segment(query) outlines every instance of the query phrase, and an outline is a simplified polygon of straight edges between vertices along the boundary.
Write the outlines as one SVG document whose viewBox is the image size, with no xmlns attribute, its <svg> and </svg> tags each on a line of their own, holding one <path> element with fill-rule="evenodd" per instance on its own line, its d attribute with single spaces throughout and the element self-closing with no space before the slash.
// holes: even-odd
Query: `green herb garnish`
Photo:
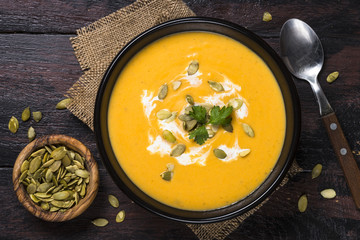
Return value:
<svg viewBox="0 0 360 240">
<path fill-rule="evenodd" d="M 230 116 L 232 112 L 233 108 L 233 107 L 230 106 L 228 107 L 225 106 L 220 109 L 220 107 L 218 106 L 214 106 L 211 110 L 210 115 L 210 119 L 209 123 L 211 124 L 218 125 L 225 125 L 230 123 L 232 119 Z"/>
<path fill-rule="evenodd" d="M 193 110 L 189 112 L 189 115 L 193 117 L 197 122 L 201 124 L 205 124 L 206 122 L 206 116 L 207 112 L 205 108 L 201 106 L 193 106 L 192 109 Z"/>
<path fill-rule="evenodd" d="M 203 125 L 196 128 L 196 129 L 190 132 L 189 137 L 190 139 L 194 139 L 194 141 L 200 145 L 202 145 L 209 137 L 209 135 L 205 126 L 206 125 Z"/>
</svg>

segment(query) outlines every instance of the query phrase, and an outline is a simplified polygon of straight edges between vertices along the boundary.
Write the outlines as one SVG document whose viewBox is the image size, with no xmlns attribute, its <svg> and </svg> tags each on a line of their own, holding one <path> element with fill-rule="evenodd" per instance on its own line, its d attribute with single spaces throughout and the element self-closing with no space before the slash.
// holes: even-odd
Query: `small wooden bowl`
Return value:
<svg viewBox="0 0 360 240">
<path fill-rule="evenodd" d="M 86 210 L 91 204 L 95 198 L 98 190 L 99 182 L 99 177 L 97 164 L 88 148 L 79 141 L 71 137 L 63 135 L 50 135 L 42 137 L 36 139 L 30 143 L 21 151 L 16 160 L 13 170 L 13 178 L 14 190 L 19 200 L 27 210 L 37 217 L 50 222 L 60 222 L 72 219 L 78 216 Z M 29 157 L 31 153 L 44 146 L 52 144 L 61 144 L 77 152 L 85 158 L 85 165 L 90 174 L 90 180 L 87 186 L 87 191 L 85 197 L 79 201 L 79 203 L 65 212 L 52 212 L 43 210 L 42 208 L 34 203 L 27 192 L 25 187 L 19 180 L 21 174 L 20 169 L 23 162 L 25 160 Z"/>
</svg>

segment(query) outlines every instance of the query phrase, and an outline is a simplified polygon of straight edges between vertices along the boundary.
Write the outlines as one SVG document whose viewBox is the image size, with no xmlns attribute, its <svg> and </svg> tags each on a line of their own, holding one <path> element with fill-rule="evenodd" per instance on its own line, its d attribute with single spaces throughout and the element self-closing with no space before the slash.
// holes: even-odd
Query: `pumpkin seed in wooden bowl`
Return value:
<svg viewBox="0 0 360 240">
<path fill-rule="evenodd" d="M 47 221 L 56 222 L 66 221 L 75 218 L 85 211 L 92 203 L 98 191 L 99 177 L 97 164 L 88 148 L 79 141 L 71 137 L 63 135 L 48 135 L 34 140 L 30 143 L 21 151 L 16 160 L 13 171 L 13 178 L 14 190 L 19 200 L 27 210 L 37 217 Z"/>
</svg>

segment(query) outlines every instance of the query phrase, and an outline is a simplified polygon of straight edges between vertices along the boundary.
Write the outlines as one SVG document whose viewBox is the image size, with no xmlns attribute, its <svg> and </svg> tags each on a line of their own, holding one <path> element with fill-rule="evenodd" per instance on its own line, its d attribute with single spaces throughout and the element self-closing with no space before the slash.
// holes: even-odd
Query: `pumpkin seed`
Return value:
<svg viewBox="0 0 360 240">
<path fill-rule="evenodd" d="M 222 150 L 217 148 L 213 150 L 214 155 L 218 158 L 221 159 L 223 159 L 227 157 L 227 154 Z"/>
<path fill-rule="evenodd" d="M 178 88 L 179 90 L 180 85 L 181 87 L 182 82 L 178 80 L 173 82 L 172 83 L 172 88 L 175 92 Z"/>
<path fill-rule="evenodd" d="M 320 192 L 320 193 L 322 196 L 323 197 L 327 199 L 331 199 L 336 197 L 336 193 L 334 189 L 326 189 Z"/>
<path fill-rule="evenodd" d="M 177 115 L 177 112 L 172 112 L 170 117 L 164 121 L 167 123 L 174 121 Z"/>
<path fill-rule="evenodd" d="M 20 170 L 22 174 L 24 171 L 29 169 L 29 161 L 28 160 L 24 160 L 24 162 L 22 164 Z"/>
<path fill-rule="evenodd" d="M 53 150 L 49 147 L 47 146 L 44 147 L 46 151 L 50 154 L 51 154 Z"/>
<path fill-rule="evenodd" d="M 30 170 L 26 170 L 23 172 L 22 173 L 20 176 L 19 180 L 22 181 L 25 179 L 29 171 Z"/>
<path fill-rule="evenodd" d="M 30 112 L 30 108 L 28 107 L 23 110 L 21 118 L 22 118 L 22 122 L 23 120 L 24 122 L 29 120 L 31 114 Z"/>
<path fill-rule="evenodd" d="M 209 138 L 210 138 L 214 137 L 215 133 L 212 129 L 211 126 L 206 126 L 206 129 L 208 133 Z"/>
<path fill-rule="evenodd" d="M 172 177 L 173 179 L 173 174 L 175 174 L 171 171 L 166 171 L 160 174 L 160 175 L 163 180 L 167 181 L 171 181 Z"/>
<path fill-rule="evenodd" d="M 56 108 L 56 109 L 63 110 L 61 109 L 66 109 L 68 106 L 72 101 L 72 99 L 71 98 L 68 98 L 64 99 L 57 103 Z"/>
<path fill-rule="evenodd" d="M 339 76 L 339 72 L 336 71 L 331 73 L 327 76 L 327 82 L 330 83 L 334 82 L 338 77 Z"/>
<path fill-rule="evenodd" d="M 51 152 L 50 157 L 56 160 L 60 160 L 65 156 L 67 151 L 66 152 L 66 148 L 62 146 L 63 147 L 59 147 L 52 151 L 52 154 Z"/>
<path fill-rule="evenodd" d="M 116 215 L 116 222 L 119 223 L 123 222 L 125 218 L 125 212 L 126 211 L 122 210 Z"/>
<path fill-rule="evenodd" d="M 209 86 L 215 91 L 218 92 L 224 91 L 224 90 L 223 86 L 219 83 L 214 81 L 208 81 Z"/>
<path fill-rule="evenodd" d="M 157 118 L 160 120 L 164 120 L 169 118 L 173 115 L 172 114 L 169 110 L 165 109 L 163 109 L 159 111 L 156 114 Z"/>
<path fill-rule="evenodd" d="M 228 105 L 233 107 L 233 110 L 237 110 L 240 109 L 243 104 L 243 100 L 239 99 L 240 98 L 237 98 L 233 99 L 229 100 L 229 101 Z"/>
<path fill-rule="evenodd" d="M 78 169 L 80 170 L 76 170 L 75 173 L 76 175 L 82 178 L 88 178 L 90 175 L 88 171 L 86 170 Z"/>
<path fill-rule="evenodd" d="M 168 163 L 167 166 L 167 170 L 169 171 L 173 171 L 175 166 L 173 163 Z"/>
<path fill-rule="evenodd" d="M 316 164 L 314 168 L 313 167 L 312 172 L 311 176 L 312 174 L 312 179 L 317 178 L 321 173 L 322 169 L 322 165 L 320 164 Z"/>
<path fill-rule="evenodd" d="M 75 171 L 79 169 L 76 165 L 69 165 L 71 166 L 67 166 L 65 169 L 71 173 L 75 173 Z"/>
<path fill-rule="evenodd" d="M 59 161 L 54 161 L 54 162 L 49 168 L 53 173 L 57 171 L 60 167 L 61 165 L 61 161 L 57 160 Z"/>
<path fill-rule="evenodd" d="M 195 105 L 194 100 L 192 96 L 187 94 L 186 96 L 186 100 L 190 105 L 194 105 L 194 103 Z"/>
<path fill-rule="evenodd" d="M 36 134 L 34 129 L 31 125 L 28 130 L 28 137 L 30 143 L 34 138 L 35 138 Z"/>
<path fill-rule="evenodd" d="M 84 184 L 82 184 L 82 187 L 80 193 L 79 193 L 82 198 L 85 196 L 86 192 L 86 185 Z"/>
<path fill-rule="evenodd" d="M 186 131 L 190 131 L 197 125 L 197 121 L 195 120 L 192 120 L 184 122 L 184 128 Z"/>
<path fill-rule="evenodd" d="M 209 111 L 215 106 L 213 105 L 208 103 L 204 103 L 199 106 L 201 106 L 205 108 L 207 113 L 211 112 Z"/>
<path fill-rule="evenodd" d="M 194 74 L 198 71 L 199 67 L 199 62 L 197 60 L 193 60 L 189 65 L 187 71 L 188 75 L 192 75 Z"/>
<path fill-rule="evenodd" d="M 32 160 L 29 165 L 29 172 L 31 173 L 35 173 L 35 170 L 36 172 L 39 168 L 41 163 L 41 159 L 42 160 L 40 156 L 38 156 L 33 159 Z"/>
<path fill-rule="evenodd" d="M 175 137 L 172 133 L 172 132 L 168 130 L 164 130 L 162 134 L 163 138 L 170 143 L 174 143 L 176 142 L 176 138 Z"/>
<path fill-rule="evenodd" d="M 184 153 L 186 149 L 186 145 L 181 143 L 179 144 L 177 144 L 173 149 L 170 154 L 170 156 L 175 157 L 181 156 Z"/>
<path fill-rule="evenodd" d="M 248 155 L 249 154 L 251 150 L 250 149 L 246 149 L 244 150 L 243 150 L 239 153 L 240 157 L 244 157 Z"/>
<path fill-rule="evenodd" d="M 307 208 L 308 202 L 308 200 L 306 194 L 305 194 L 301 196 L 298 201 L 298 210 L 301 212 L 305 212 Z"/>
<path fill-rule="evenodd" d="M 52 165 L 55 161 L 54 159 L 51 159 L 49 160 L 42 165 L 43 168 L 46 168 Z"/>
<path fill-rule="evenodd" d="M 26 189 L 27 193 L 30 194 L 34 194 L 36 192 L 36 188 L 37 189 L 35 184 L 32 183 L 28 185 Z"/>
<path fill-rule="evenodd" d="M 9 121 L 8 126 L 9 130 L 13 133 L 16 133 L 19 127 L 19 123 L 17 119 L 13 116 L 12 116 Z"/>
<path fill-rule="evenodd" d="M 53 207 L 55 206 L 51 207 L 49 211 L 52 212 L 58 211 L 60 208 L 58 207 Z"/>
<path fill-rule="evenodd" d="M 254 137 L 255 135 L 253 129 L 250 127 L 251 126 L 245 123 L 242 123 L 242 126 L 245 133 L 250 137 Z"/>
<path fill-rule="evenodd" d="M 45 149 L 41 148 L 43 149 L 40 149 L 34 152 L 30 155 L 30 157 L 34 157 L 41 156 L 45 153 Z"/>
<path fill-rule="evenodd" d="M 33 194 L 35 195 L 35 196 L 39 198 L 44 198 L 44 199 L 52 197 L 52 195 L 44 193 L 40 193 L 38 192 Z"/>
<path fill-rule="evenodd" d="M 39 111 L 35 112 L 33 112 L 32 115 L 33 115 L 33 119 L 37 122 L 39 122 L 42 118 L 42 113 Z"/>
<path fill-rule="evenodd" d="M 190 105 L 191 106 L 187 106 L 184 110 L 185 114 L 188 115 L 192 110 L 192 106 Z"/>
<path fill-rule="evenodd" d="M 45 193 L 54 185 L 51 183 L 43 183 L 39 185 L 37 189 L 37 192 Z"/>
<path fill-rule="evenodd" d="M 70 165 L 71 164 L 71 160 L 68 155 L 65 155 L 61 160 L 63 166 L 66 167 Z"/>
<path fill-rule="evenodd" d="M 63 200 L 67 199 L 70 195 L 68 191 L 63 191 L 55 193 L 51 196 L 56 200 Z"/>
<path fill-rule="evenodd" d="M 50 207 L 49 203 L 43 202 L 41 204 L 41 208 L 46 211 L 50 209 Z"/>
<path fill-rule="evenodd" d="M 92 224 L 93 224 L 98 227 L 103 227 L 107 225 L 108 224 L 108 220 L 104 218 L 96 218 L 98 219 L 94 219 L 92 222 Z"/>
<path fill-rule="evenodd" d="M 268 12 L 264 12 L 263 17 L 263 21 L 268 22 L 272 20 L 272 15 Z"/>
<path fill-rule="evenodd" d="M 39 203 L 41 201 L 33 194 L 29 194 L 31 200 L 36 203 Z"/>
<path fill-rule="evenodd" d="M 167 95 L 168 91 L 168 87 L 166 83 L 162 85 L 159 90 L 158 97 L 160 100 L 166 99 L 165 98 Z"/>
<path fill-rule="evenodd" d="M 189 121 L 195 119 L 193 117 L 187 114 L 182 114 L 178 116 L 179 120 L 184 121 Z"/>
<path fill-rule="evenodd" d="M 219 125 L 213 125 L 211 124 L 210 126 L 212 131 L 215 133 L 218 131 L 219 127 Z"/>
<path fill-rule="evenodd" d="M 108 200 L 110 204 L 112 207 L 117 208 L 119 207 L 119 202 L 117 198 L 113 195 L 108 195 Z"/>
<path fill-rule="evenodd" d="M 233 131 L 233 127 L 231 123 L 227 123 L 229 124 L 222 125 L 222 127 L 225 131 L 230 132 L 232 133 Z"/>
</svg>

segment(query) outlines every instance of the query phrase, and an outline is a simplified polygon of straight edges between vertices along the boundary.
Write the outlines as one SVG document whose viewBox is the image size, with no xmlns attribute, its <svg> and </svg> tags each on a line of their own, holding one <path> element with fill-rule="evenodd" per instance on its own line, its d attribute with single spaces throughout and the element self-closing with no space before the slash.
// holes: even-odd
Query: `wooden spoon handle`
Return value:
<svg viewBox="0 0 360 240">
<path fill-rule="evenodd" d="M 345 137 L 343 133 L 342 129 L 334 112 L 329 114 L 322 117 L 323 121 L 325 125 L 330 139 L 334 150 L 336 154 L 340 164 L 343 170 L 347 183 L 349 187 L 355 203 L 357 208 L 360 209 L 360 171 L 351 150 Z"/>
</svg>

